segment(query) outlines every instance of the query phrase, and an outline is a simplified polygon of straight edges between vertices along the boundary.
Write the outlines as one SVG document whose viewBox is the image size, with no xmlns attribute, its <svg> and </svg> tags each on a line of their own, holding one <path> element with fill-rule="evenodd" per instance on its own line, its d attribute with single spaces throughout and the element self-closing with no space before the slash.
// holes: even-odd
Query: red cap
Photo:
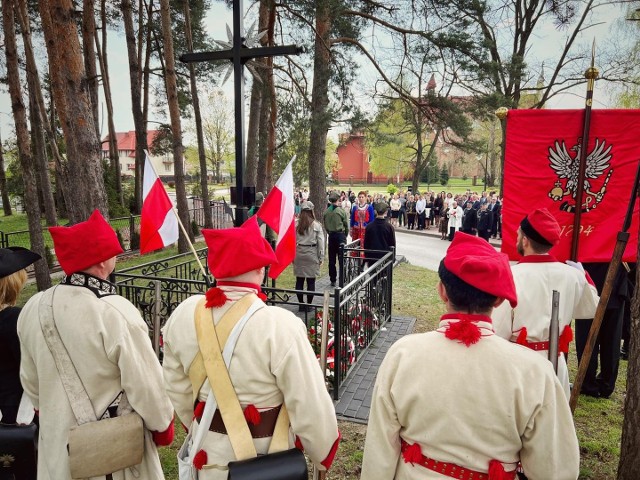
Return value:
<svg viewBox="0 0 640 480">
<path fill-rule="evenodd" d="M 217 279 L 231 278 L 271 264 L 277 261 L 275 254 L 269 243 L 262 236 L 255 216 L 251 216 L 240 228 L 222 229 L 205 229 L 201 230 L 208 247 L 208 265 L 211 273 Z"/>
<path fill-rule="evenodd" d="M 444 266 L 453 274 L 468 284 L 488 294 L 508 300 L 513 308 L 517 303 L 517 296 L 512 274 L 507 255 L 496 251 L 488 242 L 480 238 L 457 231 L 444 259 Z"/>
<path fill-rule="evenodd" d="M 52 237 L 56 256 L 62 268 L 67 275 L 78 272 L 111 258 L 123 252 L 121 245 L 114 230 L 96 208 L 88 220 L 69 227 L 49 227 L 49 231 Z"/>
<path fill-rule="evenodd" d="M 523 219 L 520 225 L 523 233 L 528 237 L 540 243 L 552 246 L 557 244 L 560 239 L 561 229 L 557 221 L 546 208 L 541 208 L 535 210 Z"/>
</svg>

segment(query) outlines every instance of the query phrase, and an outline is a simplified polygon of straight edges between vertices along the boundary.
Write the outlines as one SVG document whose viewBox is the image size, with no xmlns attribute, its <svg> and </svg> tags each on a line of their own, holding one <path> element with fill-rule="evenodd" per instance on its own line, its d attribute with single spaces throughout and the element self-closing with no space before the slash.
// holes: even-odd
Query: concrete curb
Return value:
<svg viewBox="0 0 640 480">
<path fill-rule="evenodd" d="M 398 233 L 405 233 L 413 235 L 425 236 L 429 236 L 435 238 L 440 238 L 440 232 L 433 227 L 428 230 L 424 230 L 420 231 L 416 230 L 409 230 L 404 227 L 394 227 L 397 234 Z M 500 248 L 502 243 L 502 239 L 496 239 L 490 238 L 489 243 L 495 247 Z"/>
</svg>

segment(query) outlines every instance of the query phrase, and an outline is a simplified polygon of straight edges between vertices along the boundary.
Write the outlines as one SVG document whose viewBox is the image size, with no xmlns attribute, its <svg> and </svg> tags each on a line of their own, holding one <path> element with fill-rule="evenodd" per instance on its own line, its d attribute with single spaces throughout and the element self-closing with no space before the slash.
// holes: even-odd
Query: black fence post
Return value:
<svg viewBox="0 0 640 480">
<path fill-rule="evenodd" d="M 345 244 L 341 243 L 339 247 L 338 265 L 339 275 L 339 284 L 338 282 L 339 287 L 343 287 L 344 285 L 344 262 Z"/>
<path fill-rule="evenodd" d="M 134 217 L 130 212 L 129 219 L 129 250 L 132 250 L 132 240 L 135 233 L 135 221 Z"/>
<path fill-rule="evenodd" d="M 340 366 L 341 358 L 341 354 L 340 352 L 342 347 L 340 335 L 340 314 L 341 292 L 341 286 L 334 290 L 334 305 L 333 312 L 334 342 L 333 346 L 334 352 L 333 377 L 333 397 L 335 401 L 339 400 L 339 391 L 341 379 L 340 380 L 341 364 Z M 341 251 L 343 250 L 343 245 L 340 245 Z"/>
</svg>

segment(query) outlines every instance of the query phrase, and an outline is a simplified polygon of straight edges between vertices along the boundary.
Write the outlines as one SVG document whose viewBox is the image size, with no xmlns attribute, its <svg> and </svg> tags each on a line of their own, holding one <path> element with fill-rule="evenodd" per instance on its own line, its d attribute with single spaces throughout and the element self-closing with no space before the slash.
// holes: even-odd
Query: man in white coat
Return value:
<svg viewBox="0 0 640 480">
<path fill-rule="evenodd" d="M 144 456 L 141 464 L 107 475 L 112 480 L 132 479 L 159 480 L 164 478 L 155 445 L 170 445 L 173 439 L 173 409 L 163 388 L 161 367 L 152 349 L 146 324 L 137 309 L 126 299 L 116 294 L 116 286 L 107 280 L 115 265 L 115 256 L 122 251 L 114 230 L 96 210 L 87 221 L 68 227 L 50 227 L 57 258 L 66 275 L 58 286 L 53 287 L 53 318 L 63 343 L 94 408 L 97 419 L 118 415 L 117 407 L 123 391 L 134 411 L 142 417 L 144 424 Z M 32 297 L 21 311 L 18 322 L 18 330 L 21 346 L 21 383 L 39 413 L 40 425 L 38 467 L 38 480 L 62 480 L 71 478 L 67 447 L 69 431 L 76 421 L 51 352 L 45 341 L 40 322 L 42 292 Z"/>
<path fill-rule="evenodd" d="M 453 201 L 448 211 L 448 225 L 449 233 L 448 240 L 452 241 L 456 232 L 462 228 L 462 224 L 464 213 L 462 207 L 460 207 L 456 201 Z"/>
<path fill-rule="evenodd" d="M 560 225 L 546 208 L 535 210 L 522 220 L 517 235 L 517 250 L 523 257 L 512 269 L 518 297 L 518 306 L 514 309 L 505 304 L 494 310 L 492 317 L 496 332 L 499 336 L 528 347 L 548 359 L 549 343 L 549 332 L 552 309 L 552 290 L 560 292 L 558 317 L 560 330 L 558 368 L 558 375 L 568 400 L 570 396 L 570 387 L 568 371 L 565 356 L 573 337 L 571 322 L 573 318 L 593 318 L 599 301 L 597 289 L 580 264 L 568 261 L 566 264 L 559 261 L 548 252 L 560 240 Z"/>
<path fill-rule="evenodd" d="M 494 307 L 506 300 L 516 306 L 516 293 L 507 258 L 482 239 L 458 232 L 439 267 L 438 292 L 447 309 L 436 331 L 407 336 L 397 341 L 389 350 L 380 367 L 374 389 L 363 459 L 362 480 L 419 479 L 438 479 L 513 480 L 519 465 L 530 480 L 575 480 L 579 473 L 579 449 L 571 412 L 550 363 L 529 350 L 498 337 L 493 331 L 490 315 Z"/>
<path fill-rule="evenodd" d="M 308 340 L 304 323 L 292 313 L 284 309 L 263 304 L 260 284 L 264 277 L 265 267 L 277 260 L 271 246 L 260 236 L 254 216 L 239 228 L 202 231 L 208 246 L 208 265 L 218 284 L 205 295 L 196 295 L 183 302 L 172 314 L 163 330 L 165 354 L 163 363 L 165 386 L 180 420 L 191 429 L 198 428 L 211 387 L 204 371 L 199 349 L 194 320 L 197 304 L 206 297 L 205 305 L 218 328 L 224 315 L 232 309 L 238 310 L 248 300 L 251 307 L 257 306 L 238 337 L 229 369 L 229 374 L 251 432 L 257 454 L 267 453 L 274 430 L 274 423 L 282 404 L 286 405 L 291 424 L 290 445 L 302 449 L 319 470 L 327 470 L 333 461 L 340 439 L 333 403 L 326 390 L 324 377 Z M 199 480 L 227 479 L 227 464 L 236 458 L 226 430 L 237 426 L 225 425 L 220 415 L 216 414 L 206 435 L 202 448 L 193 455 L 193 464 L 199 471 Z"/>
</svg>

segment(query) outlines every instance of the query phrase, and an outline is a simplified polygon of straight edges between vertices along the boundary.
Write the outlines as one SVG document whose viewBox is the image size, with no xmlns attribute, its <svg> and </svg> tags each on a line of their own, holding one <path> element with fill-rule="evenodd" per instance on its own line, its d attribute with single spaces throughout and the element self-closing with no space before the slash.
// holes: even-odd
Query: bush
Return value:
<svg viewBox="0 0 640 480">
<path fill-rule="evenodd" d="M 50 246 L 45 245 L 45 259 L 49 268 L 52 269 L 55 264 L 56 260 L 51 248 Z"/>
<path fill-rule="evenodd" d="M 196 221 L 194 220 L 191 221 L 191 226 L 192 232 L 194 237 L 198 237 L 200 234 L 200 228 Z"/>
<path fill-rule="evenodd" d="M 441 171 L 440 172 L 440 182 L 442 186 L 444 186 L 448 184 L 449 179 L 449 175 L 448 171 L 446 167 L 442 167 Z"/>
<path fill-rule="evenodd" d="M 170 188 L 175 188 L 175 181 L 170 181 L 167 183 Z"/>
<path fill-rule="evenodd" d="M 389 184 L 387 187 L 387 192 L 391 195 L 393 195 L 398 192 L 398 187 L 393 184 Z"/>
<path fill-rule="evenodd" d="M 123 250 L 126 250 L 122 233 L 120 229 L 117 229 L 116 231 L 117 239 L 120 245 Z"/>
</svg>

